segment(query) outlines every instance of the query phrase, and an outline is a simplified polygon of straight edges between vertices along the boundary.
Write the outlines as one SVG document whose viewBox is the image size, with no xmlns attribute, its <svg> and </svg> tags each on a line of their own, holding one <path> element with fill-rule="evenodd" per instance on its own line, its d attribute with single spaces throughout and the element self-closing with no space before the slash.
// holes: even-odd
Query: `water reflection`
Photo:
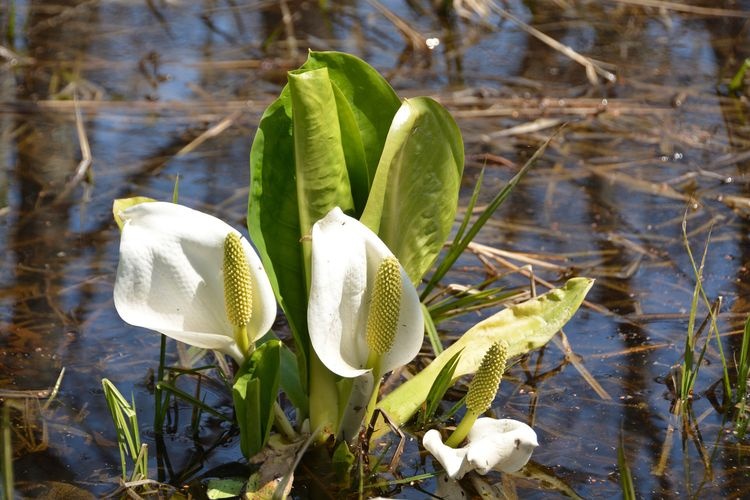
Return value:
<svg viewBox="0 0 750 500">
<path fill-rule="evenodd" d="M 122 324 L 111 306 L 111 284 L 116 261 L 117 234 L 110 218 L 111 199 L 137 194 L 168 200 L 179 174 L 181 201 L 243 226 L 248 178 L 247 161 L 253 130 L 261 112 L 308 47 L 347 50 L 360 55 L 391 76 L 401 93 L 437 94 L 460 118 L 471 162 L 467 168 L 466 197 L 481 166 L 488 166 L 482 201 L 488 200 L 552 128 L 497 133 L 542 117 L 570 121 L 535 170 L 479 238 L 485 243 L 530 254 L 577 273 L 599 278 L 590 303 L 566 329 L 573 350 L 612 400 L 595 391 L 555 345 L 514 368 L 498 400 L 498 413 L 535 421 L 542 440 L 534 461 L 585 497 L 617 494 L 616 453 L 621 430 L 640 495 L 660 497 L 684 495 L 686 479 L 695 492 L 704 476 L 702 458 L 690 440 L 682 444 L 679 426 L 665 456 L 671 397 L 663 381 L 671 366 L 680 361 L 694 277 L 681 241 L 681 222 L 691 194 L 699 199 L 687 212 L 693 250 L 699 254 L 710 224 L 714 223 L 705 283 L 708 297 L 725 296 L 725 312 L 719 320 L 728 358 L 737 356 L 741 324 L 748 309 L 747 212 L 734 212 L 727 196 L 746 198 L 749 139 L 747 101 L 715 94 L 716 84 L 729 78 L 750 49 L 747 18 L 658 11 L 623 2 L 504 2 L 504 9 L 581 53 L 617 67 L 618 84 L 589 85 L 584 68 L 500 17 L 437 15 L 429 2 L 381 2 L 390 15 L 370 1 L 172 4 L 168 2 L 15 1 L 15 11 L 0 9 L 5 48 L 25 58 L 18 65 L 0 57 L 0 156 L 6 167 L 0 175 L 0 244 L 5 257 L 0 265 L 0 389 L 20 390 L 50 388 L 64 365 L 67 370 L 58 401 L 43 415 L 49 431 L 48 447 L 31 453 L 16 439 L 16 478 L 21 485 L 44 478 L 75 484 L 98 495 L 113 490 L 120 463 L 99 383 L 104 375 L 135 396 L 147 438 L 162 458 L 159 479 L 181 483 L 238 458 L 235 446 L 212 447 L 226 429 L 206 421 L 202 442 L 180 424 L 161 441 L 152 437 L 148 374 L 157 364 L 158 336 Z M 696 387 L 694 410 L 702 440 L 715 462 L 701 493 L 738 497 L 747 494 L 741 472 L 748 464 L 747 444 L 735 438 L 704 392 L 721 377 L 714 344 Z M 72 96 L 77 95 L 94 161 L 91 174 L 64 197 L 58 198 L 82 159 Z M 515 483 L 524 497 L 541 497 L 538 481 Z M 536 276 L 558 283 L 565 272 L 536 268 Z M 442 42 L 430 52 L 417 46 L 416 38 L 437 37 Z M 415 471 L 427 472 L 414 447 L 406 454 Z M 446 335 L 454 335 L 476 318 L 448 323 Z M 728 8 L 750 10 L 747 2 L 722 2 Z M 525 286 L 528 279 L 511 274 L 506 283 Z M 403 488 L 402 495 L 422 499 L 420 490 Z M 665 474 L 651 472 L 666 457 Z M 399 28 L 395 18 L 405 20 L 411 31 Z"/>
</svg>

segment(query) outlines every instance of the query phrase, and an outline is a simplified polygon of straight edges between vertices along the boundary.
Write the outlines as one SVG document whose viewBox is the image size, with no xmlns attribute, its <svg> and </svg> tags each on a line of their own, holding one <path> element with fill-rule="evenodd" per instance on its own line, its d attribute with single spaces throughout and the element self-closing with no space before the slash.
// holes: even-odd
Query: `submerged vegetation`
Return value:
<svg viewBox="0 0 750 500">
<path fill-rule="evenodd" d="M 289 491 L 300 499 L 347 491 L 353 495 L 422 498 L 430 494 L 461 494 L 456 485 L 437 476 L 447 468 L 423 450 L 421 438 L 429 429 L 441 429 L 445 440 L 465 413 L 465 395 L 472 376 L 462 363 L 494 343 L 482 333 L 518 319 L 513 304 L 542 300 L 578 275 L 597 279 L 573 320 L 545 346 L 511 358 L 487 417 L 528 422 L 540 444 L 521 472 L 466 473 L 457 486 L 485 496 L 578 496 L 747 497 L 748 437 L 748 215 L 747 14 L 732 2 L 593 1 L 429 2 L 261 2 L 246 4 L 0 2 L 0 156 L 7 168 L 0 178 L 0 242 L 5 257 L 0 266 L 0 428 L 2 493 L 8 496 L 232 495 L 247 489 Z M 250 185 L 246 155 L 264 110 L 277 98 L 289 72 L 304 62 L 308 49 L 350 51 L 376 67 L 402 96 L 429 95 L 456 120 L 465 144 L 465 167 L 455 188 L 457 214 L 446 214 L 437 262 L 409 248 L 409 232 L 383 230 L 392 245 L 416 257 L 401 265 L 417 289 L 426 337 L 415 359 L 382 380 L 370 438 L 360 447 L 320 445 L 302 416 L 321 413 L 310 396 L 297 355 L 308 318 L 300 296 L 284 294 L 282 303 L 297 312 L 279 317 L 272 328 L 282 340 L 263 338 L 251 354 L 249 341 L 222 357 L 123 325 L 111 302 L 119 239 L 110 214 L 112 200 L 140 196 L 177 202 L 175 179 L 180 178 L 179 203 L 226 221 L 233 229 L 245 226 Z M 352 202 L 343 210 L 369 226 L 384 212 L 364 216 L 370 169 L 367 176 L 351 174 Z M 283 241 L 303 245 L 296 269 L 280 280 L 288 289 L 307 289 L 305 234 L 291 231 Z M 121 432 L 137 418 L 141 448 L 118 444 L 105 394 L 117 405 Z M 289 224 L 268 206 L 250 236 Z M 344 150 L 345 160 L 379 158 L 381 151 L 366 144 Z M 266 131 L 293 130 L 278 104 Z M 278 405 L 255 406 L 240 402 L 278 390 Z M 284 248 L 268 240 L 263 265 L 284 256 Z M 388 104 L 371 111 L 390 117 L 402 103 L 385 93 Z M 414 99 L 419 112 L 434 110 L 431 100 Z M 227 319 L 229 343 L 244 339 Z M 302 222 L 311 225 L 326 215 L 323 207 Z M 421 405 L 405 405 L 417 385 Z M 239 375 L 233 357 L 250 360 Z M 243 413 L 237 426 L 236 408 L 259 409 Z M 356 121 L 358 114 L 341 115 L 338 121 Z"/>
</svg>

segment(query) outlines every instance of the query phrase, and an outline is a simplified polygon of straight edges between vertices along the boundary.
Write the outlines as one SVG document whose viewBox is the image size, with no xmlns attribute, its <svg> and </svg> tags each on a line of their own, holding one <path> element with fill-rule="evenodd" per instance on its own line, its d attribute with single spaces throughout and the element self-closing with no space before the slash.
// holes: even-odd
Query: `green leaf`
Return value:
<svg viewBox="0 0 750 500">
<path fill-rule="evenodd" d="M 299 364 L 296 356 L 289 348 L 282 344 L 280 355 L 280 384 L 281 388 L 291 402 L 299 411 L 303 415 L 308 414 L 309 403 L 307 395 L 302 386 L 299 370 Z"/>
<path fill-rule="evenodd" d="M 346 99 L 336 85 L 332 85 L 340 128 L 341 138 L 341 145 L 344 156 L 346 168 L 354 206 L 354 213 L 358 218 L 364 209 L 371 185 L 372 178 L 376 165 L 372 165 L 372 173 L 368 169 L 362 138 L 356 120 L 354 112 Z"/>
<path fill-rule="evenodd" d="M 328 68 L 329 76 L 336 89 L 348 103 L 353 116 L 364 153 L 368 193 L 394 116 L 401 105 L 401 101 L 387 81 L 371 66 L 362 60 L 349 54 L 338 52 L 313 52 L 309 54 L 308 60 L 302 67 L 306 69 Z M 357 215 L 360 216 L 368 195 L 366 191 L 363 199 L 355 198 L 357 206 L 362 202 L 362 208 L 358 209 Z M 350 167 L 350 178 L 352 182 L 352 192 L 356 192 L 354 180 L 359 174 L 353 175 Z M 343 119 L 340 113 L 339 119 L 343 129 L 347 119 Z M 349 156 L 346 162 L 349 166 Z"/>
<path fill-rule="evenodd" d="M 296 170 L 297 195 L 301 236 L 307 236 L 314 223 L 325 216 L 332 208 L 338 206 L 345 212 L 353 212 L 353 204 L 342 144 L 341 131 L 339 125 L 336 100 L 327 67 L 308 71 L 300 70 L 289 74 L 289 84 L 292 106 L 293 138 Z"/>
<path fill-rule="evenodd" d="M 225 479 L 213 478 L 208 481 L 206 494 L 208 499 L 212 500 L 216 500 L 228 498 L 236 498 L 240 496 L 245 485 L 245 480 L 238 478 L 229 478 Z"/>
<path fill-rule="evenodd" d="M 246 363 L 242 366 L 233 386 L 232 391 L 237 421 L 240 431 L 240 441 L 242 454 L 248 458 L 259 452 L 265 445 L 270 434 L 274 416 L 273 406 L 276 401 L 279 383 L 280 354 L 281 342 L 277 340 L 269 340 L 256 349 Z"/>
<path fill-rule="evenodd" d="M 545 345 L 552 337 L 574 314 L 582 302 L 586 294 L 593 284 L 593 280 L 586 278 L 572 278 L 561 288 L 552 290 L 541 296 L 503 310 L 477 324 L 468 331 L 457 341 L 439 355 L 424 369 L 384 398 L 378 406 L 387 414 L 395 425 L 402 425 L 413 415 L 426 399 L 434 381 L 457 352 L 463 351 L 455 370 L 455 378 L 475 372 L 489 346 L 503 338 L 508 344 L 508 357 L 526 353 Z"/>
<path fill-rule="evenodd" d="M 454 221 L 464 161 L 463 143 L 459 129 L 450 114 L 438 102 L 426 97 L 404 100 L 392 122 L 365 210 L 360 220 L 379 235 L 400 261 L 413 283 L 418 283 L 434 261 L 448 237 Z"/>
<path fill-rule="evenodd" d="M 297 344 L 301 349 L 308 345 L 306 321 L 307 292 L 300 239 L 302 232 L 300 226 L 295 175 L 294 145 L 292 140 L 291 101 L 288 88 L 285 88 L 278 99 L 269 106 L 262 117 L 252 146 L 250 158 L 251 178 L 248 212 L 248 229 L 252 240 L 258 251 L 279 303 L 284 311 L 291 330 Z M 304 362 L 307 353 L 303 350 L 301 372 L 306 373 Z"/>
<path fill-rule="evenodd" d="M 356 457 L 351 451 L 347 442 L 342 440 L 338 444 L 335 449 L 332 458 L 332 463 L 336 480 L 340 484 L 349 485 L 352 477 L 352 470 L 356 461 Z"/>
</svg>

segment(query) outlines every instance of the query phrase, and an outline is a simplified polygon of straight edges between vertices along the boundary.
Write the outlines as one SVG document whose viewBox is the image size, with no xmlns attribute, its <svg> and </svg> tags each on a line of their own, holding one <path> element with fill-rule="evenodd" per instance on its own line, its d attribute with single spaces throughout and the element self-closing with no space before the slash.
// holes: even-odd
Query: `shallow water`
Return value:
<svg viewBox="0 0 750 500">
<path fill-rule="evenodd" d="M 694 426 L 686 436 L 670 410 L 673 399 L 665 382 L 671 366 L 680 363 L 695 277 L 680 235 L 683 218 L 697 259 L 712 229 L 703 285 L 710 300 L 724 297 L 718 324 L 726 357 L 735 358 L 748 305 L 748 178 L 750 134 L 748 101 L 721 92 L 750 50 L 749 2 L 713 2 L 736 12 L 660 10 L 626 1 L 509 1 L 507 11 L 615 73 L 617 82 L 591 84 L 582 65 L 534 38 L 497 13 L 440 19 L 427 2 L 350 0 L 321 8 L 318 2 L 183 3 L 165 2 L 4 2 L 0 14 L 5 52 L 0 52 L 0 234 L 0 390 L 48 390 L 66 367 L 58 399 L 40 417 L 36 400 L 27 399 L 25 412 L 14 409 L 14 469 L 18 490 L 37 497 L 63 482 L 100 496 L 116 489 L 120 459 L 99 380 L 109 377 L 126 396 L 134 394 L 146 442 L 170 459 L 158 478 L 182 485 L 241 457 L 235 438 L 212 447 L 225 428 L 207 419 L 194 440 L 187 412 L 162 441 L 154 438 L 149 373 L 158 366 L 159 336 L 124 324 L 114 311 L 111 296 L 119 233 L 111 218 L 111 200 L 136 194 L 169 200 L 178 175 L 180 201 L 243 227 L 246 206 L 249 149 L 260 114 L 278 92 L 288 70 L 302 62 L 307 48 L 350 51 L 385 73 L 401 96 L 432 95 L 445 104 L 459 121 L 466 145 L 464 205 L 483 166 L 487 169 L 480 202 L 488 202 L 536 148 L 564 122 L 541 161 L 477 238 L 477 242 L 535 257 L 534 276 L 558 285 L 573 274 L 598 278 L 587 304 L 564 329 L 574 354 L 594 382 L 587 381 L 554 343 L 511 369 L 494 406 L 497 414 L 532 422 L 541 441 L 530 470 L 585 498 L 619 495 L 617 452 L 621 436 L 639 497 L 747 497 L 750 448 L 732 430 L 731 419 L 712 405 L 721 371 L 716 342 L 711 343 L 695 387 Z M 93 162 L 86 176 L 71 184 L 82 158 L 72 95 L 76 93 Z M 505 478 L 525 498 L 564 495 L 539 479 Z M 489 269 L 469 253 L 448 281 L 478 283 Z M 402 458 L 404 476 L 435 470 L 412 442 Z M 383 493 L 421 499 L 436 486 L 429 480 Z M 443 324 L 446 342 L 479 319 L 478 315 Z M 316 498 L 323 494 L 313 480 L 300 484 L 296 496 Z M 516 255 L 493 263 L 498 274 L 527 262 Z M 528 278 L 514 272 L 500 280 L 510 286 L 528 286 Z M 408 41 L 435 37 L 441 42 L 433 51 Z M 284 25 L 280 4 L 291 9 L 293 33 Z M 216 408 L 230 404 L 218 390 L 210 395 Z M 394 25 L 394 14 L 410 26 L 408 36 Z M 298 476 L 309 476 L 311 464 L 303 464 Z"/>
</svg>

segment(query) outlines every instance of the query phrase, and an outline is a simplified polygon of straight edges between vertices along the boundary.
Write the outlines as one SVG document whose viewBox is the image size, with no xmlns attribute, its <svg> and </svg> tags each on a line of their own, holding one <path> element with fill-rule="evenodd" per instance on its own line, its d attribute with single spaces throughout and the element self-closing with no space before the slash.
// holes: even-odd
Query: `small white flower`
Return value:
<svg viewBox="0 0 750 500">
<path fill-rule="evenodd" d="M 367 339 L 368 317 L 379 270 L 384 261 L 397 262 L 392 253 L 377 235 L 357 220 L 344 214 L 339 208 L 334 208 L 325 217 L 314 224 L 312 231 L 312 260 L 311 287 L 308 308 L 308 327 L 311 343 L 318 356 L 328 369 L 343 377 L 357 377 L 373 368 L 367 364 L 371 357 L 371 349 Z M 416 291 L 402 267 L 398 265 L 393 272 L 400 276 L 400 289 L 395 292 L 398 297 L 393 309 L 383 316 L 392 316 L 394 329 L 385 352 L 379 353 L 378 376 L 411 361 L 419 351 L 424 335 L 421 305 Z M 378 321 L 384 318 L 373 318 Z"/>
<path fill-rule="evenodd" d="M 444 444 L 439 431 L 432 429 L 423 436 L 423 445 L 441 464 L 451 479 L 461 479 L 467 472 L 474 470 L 483 475 L 492 470 L 504 472 L 514 472 L 520 470 L 528 461 L 533 451 L 538 445 L 536 434 L 533 429 L 524 423 L 510 419 L 478 418 L 467 436 L 467 445 L 461 448 L 452 448 Z"/>
<path fill-rule="evenodd" d="M 242 352 L 237 345 L 252 343 L 266 333 L 271 327 L 276 315 L 276 303 L 270 283 L 257 254 L 243 237 L 240 241 L 248 264 L 252 289 L 252 310 L 246 329 L 248 338 L 243 342 L 235 338 L 236 328 L 230 323 L 225 305 L 223 266 L 225 240 L 230 233 L 239 234 L 235 229 L 217 218 L 180 205 L 162 202 L 150 202 L 134 205 L 117 214 L 123 221 L 120 245 L 120 256 L 114 290 L 114 304 L 121 318 L 129 324 L 154 330 L 182 342 L 198 347 L 217 350 L 231 356 L 241 364 L 247 352 Z"/>
</svg>

